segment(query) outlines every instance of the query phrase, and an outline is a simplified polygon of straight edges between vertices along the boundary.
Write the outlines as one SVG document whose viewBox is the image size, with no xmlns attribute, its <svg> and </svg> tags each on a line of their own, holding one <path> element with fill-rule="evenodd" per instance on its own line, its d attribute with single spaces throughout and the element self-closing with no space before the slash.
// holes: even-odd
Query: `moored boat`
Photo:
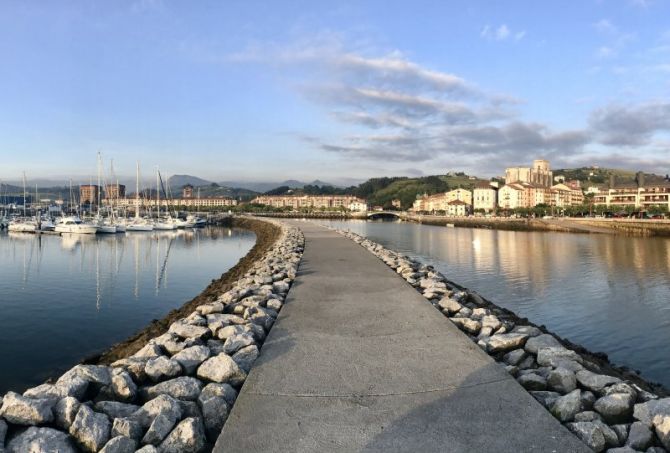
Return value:
<svg viewBox="0 0 670 453">
<path fill-rule="evenodd" d="M 65 217 L 59 220 L 55 227 L 55 231 L 61 233 L 88 234 L 96 234 L 98 231 L 98 226 L 94 224 L 85 223 L 81 221 L 82 220 L 75 216 L 71 216 L 69 217 Z"/>
</svg>

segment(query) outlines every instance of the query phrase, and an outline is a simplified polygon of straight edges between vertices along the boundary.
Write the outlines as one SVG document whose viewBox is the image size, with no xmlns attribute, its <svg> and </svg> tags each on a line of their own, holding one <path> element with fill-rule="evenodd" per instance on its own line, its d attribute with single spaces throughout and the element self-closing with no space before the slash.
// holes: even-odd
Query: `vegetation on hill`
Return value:
<svg viewBox="0 0 670 453">
<path fill-rule="evenodd" d="M 463 173 L 457 173 L 439 176 L 429 176 L 413 178 L 405 177 L 389 177 L 373 178 L 359 185 L 346 188 L 339 188 L 328 185 L 306 185 L 301 189 L 297 189 L 284 185 L 266 192 L 266 195 L 352 195 L 367 200 L 370 205 L 383 207 L 389 209 L 393 208 L 392 200 L 400 200 L 403 210 L 411 207 L 415 199 L 419 196 L 426 194 L 430 195 L 460 187 L 472 189 L 479 179 L 473 179 Z"/>
<path fill-rule="evenodd" d="M 584 184 L 603 184 L 608 182 L 611 175 L 613 175 L 619 180 L 632 180 L 635 176 L 635 172 L 633 171 L 614 169 L 590 167 L 580 167 L 582 168 L 568 169 L 563 169 L 553 170 L 554 177 L 559 176 L 564 176 L 566 180 L 578 180 Z"/>
</svg>

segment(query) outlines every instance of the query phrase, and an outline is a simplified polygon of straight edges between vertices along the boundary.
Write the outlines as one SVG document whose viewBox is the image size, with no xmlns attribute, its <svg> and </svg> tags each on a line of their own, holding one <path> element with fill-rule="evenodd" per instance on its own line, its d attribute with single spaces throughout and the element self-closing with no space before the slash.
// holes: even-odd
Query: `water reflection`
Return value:
<svg viewBox="0 0 670 453">
<path fill-rule="evenodd" d="M 386 246 L 433 264 L 449 278 L 477 291 L 499 304 L 595 351 L 606 352 L 613 361 L 642 371 L 645 376 L 670 386 L 670 359 L 665 352 L 670 341 L 670 239 L 598 235 L 533 232 L 521 232 L 427 226 L 400 222 L 330 222 L 365 235 Z"/>
<path fill-rule="evenodd" d="M 108 235 L 44 235 L 0 233 L 0 311 L 0 330 L 3 334 L 3 341 L 0 345 L 0 364 L 14 363 L 13 369 L 0 368 L 0 393 L 39 383 L 56 370 L 65 368 L 86 356 L 101 350 L 137 331 L 153 319 L 159 318 L 201 292 L 213 278 L 217 278 L 231 267 L 254 245 L 254 234 L 243 230 L 211 227 L 202 229 Z"/>
</svg>

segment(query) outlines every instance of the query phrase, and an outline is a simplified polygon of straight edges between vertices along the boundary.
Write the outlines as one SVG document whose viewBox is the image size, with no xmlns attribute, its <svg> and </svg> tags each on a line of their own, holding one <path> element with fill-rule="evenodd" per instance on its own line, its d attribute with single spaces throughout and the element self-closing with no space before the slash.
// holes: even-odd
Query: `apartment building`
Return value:
<svg viewBox="0 0 670 453">
<path fill-rule="evenodd" d="M 600 188 L 599 192 L 594 195 L 594 204 L 617 208 L 622 208 L 626 206 L 633 206 L 640 209 L 647 209 L 652 206 L 664 206 L 670 211 L 670 180 L 658 177 L 650 178 L 642 172 L 638 172 L 633 182 L 619 182 L 612 176 L 608 186 Z"/>
<path fill-rule="evenodd" d="M 473 207 L 474 211 L 483 210 L 488 213 L 489 212 L 495 211 L 498 200 L 498 189 L 487 182 L 481 182 L 476 185 L 473 191 Z"/>
<path fill-rule="evenodd" d="M 290 207 L 294 210 L 298 210 L 302 208 L 317 209 L 325 208 L 326 209 L 340 208 L 349 209 L 353 205 L 360 208 L 365 205 L 367 211 L 367 206 L 364 200 L 354 196 L 348 195 L 333 195 L 315 196 L 305 195 L 301 196 L 291 195 L 262 195 L 253 199 L 251 203 L 261 204 L 278 208 Z"/>
</svg>

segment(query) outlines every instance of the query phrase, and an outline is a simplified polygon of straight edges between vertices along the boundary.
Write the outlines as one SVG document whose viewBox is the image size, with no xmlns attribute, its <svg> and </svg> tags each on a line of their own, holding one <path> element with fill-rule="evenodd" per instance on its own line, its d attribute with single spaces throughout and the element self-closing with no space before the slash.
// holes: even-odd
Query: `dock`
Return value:
<svg viewBox="0 0 670 453">
<path fill-rule="evenodd" d="M 386 452 L 409 451 L 434 452 L 587 452 L 591 451 L 556 420 L 504 370 L 398 275 L 365 249 L 336 233 L 309 222 L 291 221 L 305 233 L 305 251 L 298 275 L 275 324 L 264 344 L 260 355 L 243 386 L 215 447 L 214 452 Z"/>
</svg>

